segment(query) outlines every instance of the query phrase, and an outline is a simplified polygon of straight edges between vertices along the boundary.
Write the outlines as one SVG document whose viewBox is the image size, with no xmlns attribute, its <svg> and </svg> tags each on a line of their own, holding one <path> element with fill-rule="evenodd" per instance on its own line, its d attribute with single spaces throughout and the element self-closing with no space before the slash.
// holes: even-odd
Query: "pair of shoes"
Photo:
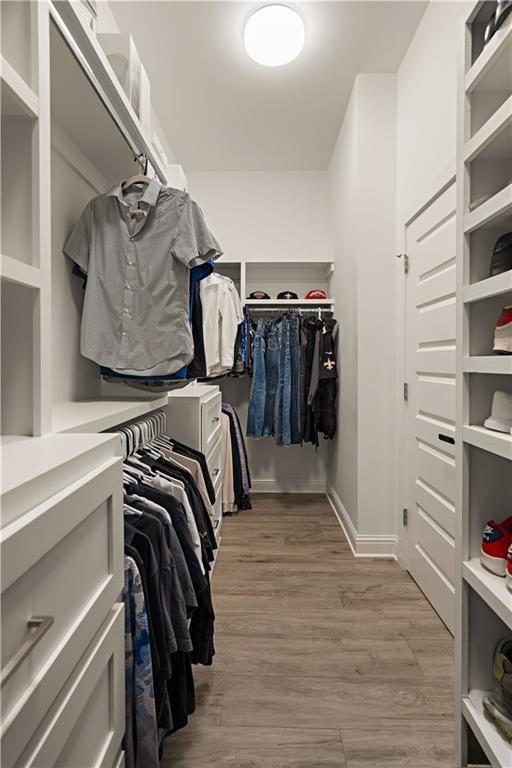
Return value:
<svg viewBox="0 0 512 768">
<path fill-rule="evenodd" d="M 504 22 L 509 14 L 512 10 L 512 0 L 498 0 L 495 11 L 490 18 L 484 32 L 484 45 L 486 45 Z"/>
<path fill-rule="evenodd" d="M 512 515 L 509 518 L 500 523 L 493 520 L 489 521 L 484 528 L 480 559 L 482 565 L 488 570 L 501 577 L 505 577 L 507 586 L 512 590 Z"/>
<path fill-rule="evenodd" d="M 493 351 L 498 354 L 512 354 L 512 305 L 504 308 L 500 315 L 495 327 Z"/>
<path fill-rule="evenodd" d="M 495 391 L 493 398 L 491 414 L 484 422 L 485 427 L 492 430 L 512 434 L 512 394 L 500 391 Z"/>
<path fill-rule="evenodd" d="M 494 654 L 493 667 L 493 690 L 484 696 L 483 701 L 484 711 L 495 724 L 506 739 L 512 740 L 512 640 L 504 637 L 498 644 Z"/>
</svg>

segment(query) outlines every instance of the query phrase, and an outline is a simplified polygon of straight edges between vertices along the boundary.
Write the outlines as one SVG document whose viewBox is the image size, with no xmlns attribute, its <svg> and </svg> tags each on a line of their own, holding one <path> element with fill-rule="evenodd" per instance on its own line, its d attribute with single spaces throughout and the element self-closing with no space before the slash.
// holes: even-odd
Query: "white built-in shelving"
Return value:
<svg viewBox="0 0 512 768">
<path fill-rule="evenodd" d="M 512 391 L 512 356 L 492 354 L 494 327 L 502 308 L 512 303 L 512 270 L 489 278 L 493 247 L 498 238 L 512 229 L 512 15 L 484 46 L 483 32 L 496 3 L 476 2 L 463 24 L 463 44 L 460 67 L 457 184 L 458 188 L 457 309 L 457 537 L 456 546 L 458 563 L 456 644 L 457 766 L 488 763 L 495 768 L 510 768 L 512 764 L 512 746 L 483 711 L 483 696 L 493 686 L 492 672 L 493 654 L 497 641 L 512 631 L 512 592 L 508 590 L 504 579 L 486 570 L 479 561 L 483 527 L 490 518 L 506 518 L 512 505 L 512 434 L 488 429 L 482 424 L 490 412 L 494 390 Z"/>
<path fill-rule="evenodd" d="M 467 696 L 463 697 L 462 704 L 462 712 L 465 719 L 479 743 L 492 768 L 510 768 L 511 763 L 510 752 L 510 742 L 508 742 L 502 737 L 496 738 L 496 728 L 486 717 L 484 713 L 482 700 L 486 692 L 475 689 Z"/>
<path fill-rule="evenodd" d="M 104 398 L 59 403 L 54 406 L 52 412 L 52 428 L 55 433 L 91 433 L 105 431 L 113 427 L 138 418 L 167 404 L 168 396 L 166 395 L 149 398 L 142 398 L 131 400 L 116 398 L 112 399 Z"/>
<path fill-rule="evenodd" d="M 483 567 L 478 557 L 474 557 L 463 563 L 463 578 L 498 615 L 507 626 L 512 630 L 512 597 L 511 593 L 507 587 L 504 579 L 492 573 Z"/>
<path fill-rule="evenodd" d="M 468 285 L 463 286 L 462 293 L 464 303 L 471 303 L 506 294 L 512 292 L 512 271 L 508 271 Z"/>
<path fill-rule="evenodd" d="M 284 299 L 273 298 L 269 299 L 245 299 L 245 305 L 249 307 L 254 306 L 276 306 L 276 305 L 284 307 L 319 307 L 326 307 L 334 305 L 334 300 L 329 298 L 323 299 Z"/>
<path fill-rule="evenodd" d="M 36 119 L 39 113 L 39 100 L 36 94 L 14 68 L 7 59 L 0 55 L 1 106 L 2 115 L 9 116 L 25 116 Z"/>
</svg>

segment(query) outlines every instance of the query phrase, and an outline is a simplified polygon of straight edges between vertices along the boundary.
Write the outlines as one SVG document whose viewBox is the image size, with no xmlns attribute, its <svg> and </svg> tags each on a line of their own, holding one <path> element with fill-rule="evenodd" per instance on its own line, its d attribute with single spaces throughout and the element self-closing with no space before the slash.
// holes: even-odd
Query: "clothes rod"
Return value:
<svg viewBox="0 0 512 768">
<path fill-rule="evenodd" d="M 136 146 L 124 124 L 96 76 L 73 36 L 62 16 L 54 0 L 50 0 L 49 4 L 50 14 L 60 33 L 99 97 L 117 128 L 133 154 L 134 159 L 140 166 L 143 172 L 145 172 L 147 163 L 146 155 Z M 157 166 L 154 169 L 160 180 L 165 185 L 166 181 Z"/>
</svg>

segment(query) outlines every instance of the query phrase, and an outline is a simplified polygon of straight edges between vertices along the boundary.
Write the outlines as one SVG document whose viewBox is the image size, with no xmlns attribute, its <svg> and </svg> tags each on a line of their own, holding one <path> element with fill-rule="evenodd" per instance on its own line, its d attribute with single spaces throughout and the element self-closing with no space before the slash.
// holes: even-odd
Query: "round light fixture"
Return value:
<svg viewBox="0 0 512 768">
<path fill-rule="evenodd" d="M 249 56 L 256 62 L 265 66 L 274 67 L 281 66 L 290 62 L 297 57 L 303 48 L 305 40 L 305 31 L 304 24 L 300 16 L 292 9 L 283 5 L 269 5 L 259 9 L 253 13 L 246 23 L 244 34 L 244 43 Z"/>
</svg>

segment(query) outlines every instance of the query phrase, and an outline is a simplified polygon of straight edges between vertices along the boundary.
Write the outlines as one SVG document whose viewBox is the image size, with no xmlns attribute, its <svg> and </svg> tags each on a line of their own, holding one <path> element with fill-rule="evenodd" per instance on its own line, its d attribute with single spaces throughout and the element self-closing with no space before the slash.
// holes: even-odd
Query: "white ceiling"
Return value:
<svg viewBox="0 0 512 768">
<path fill-rule="evenodd" d="M 243 46 L 243 26 L 252 10 L 267 3 L 167 1 L 140 0 L 136 2 L 113 2 L 112 9 L 121 30 L 132 34 L 151 81 L 152 101 L 175 154 L 186 170 L 294 170 L 325 169 L 328 165 L 356 74 L 393 72 L 397 70 L 426 6 L 427 2 L 324 2 L 286 3 L 297 9 L 305 21 L 307 38 L 304 50 L 294 62 L 279 68 L 269 68 L 258 65 L 248 57 Z"/>
</svg>

